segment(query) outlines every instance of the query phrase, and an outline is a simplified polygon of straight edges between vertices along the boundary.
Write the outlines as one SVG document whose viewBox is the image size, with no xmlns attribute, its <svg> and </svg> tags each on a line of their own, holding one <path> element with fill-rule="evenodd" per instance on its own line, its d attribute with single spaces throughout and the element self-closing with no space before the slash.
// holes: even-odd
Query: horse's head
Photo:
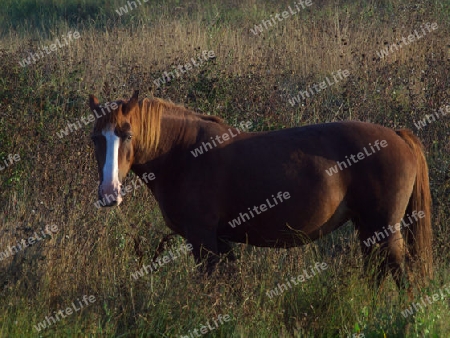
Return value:
<svg viewBox="0 0 450 338">
<path fill-rule="evenodd" d="M 135 114 L 135 110 L 139 110 L 138 93 L 140 92 L 136 91 L 129 101 L 117 101 L 110 104 L 100 105 L 98 99 L 94 96 L 90 94 L 89 101 L 90 108 L 95 112 L 97 117 L 91 137 L 95 147 L 95 154 L 98 165 L 100 182 L 98 190 L 98 194 L 99 200 L 105 201 L 105 206 L 112 206 L 119 205 L 122 201 L 121 189 L 122 185 L 122 181 L 129 171 L 133 163 L 135 155 L 135 141 L 134 137 L 136 132 L 132 125 L 132 118 Z"/>
</svg>

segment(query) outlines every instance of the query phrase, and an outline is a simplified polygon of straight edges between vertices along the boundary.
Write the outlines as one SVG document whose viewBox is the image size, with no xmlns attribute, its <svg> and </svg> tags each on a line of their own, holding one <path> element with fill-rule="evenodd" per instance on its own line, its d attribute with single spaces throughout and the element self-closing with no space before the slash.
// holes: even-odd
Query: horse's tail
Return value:
<svg viewBox="0 0 450 338">
<path fill-rule="evenodd" d="M 431 196 L 429 184 L 429 179 L 428 168 L 424 152 L 424 147 L 420 140 L 409 130 L 398 130 L 396 132 L 411 148 L 417 159 L 417 174 L 413 189 L 406 212 L 413 218 L 412 223 L 408 228 L 406 239 L 407 246 L 412 259 L 412 263 L 419 268 L 422 279 L 432 278 L 433 274 L 432 239 L 431 214 Z M 422 219 L 416 215 L 421 212 Z"/>
</svg>

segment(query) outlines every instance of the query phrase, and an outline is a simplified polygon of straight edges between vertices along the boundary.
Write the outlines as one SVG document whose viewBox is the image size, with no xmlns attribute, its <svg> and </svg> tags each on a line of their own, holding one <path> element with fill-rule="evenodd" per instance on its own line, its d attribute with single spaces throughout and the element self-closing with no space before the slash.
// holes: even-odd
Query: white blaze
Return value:
<svg viewBox="0 0 450 338">
<path fill-rule="evenodd" d="M 105 163 L 103 169 L 103 182 L 114 183 L 118 183 L 119 181 L 118 172 L 119 174 L 118 163 L 118 154 L 120 139 L 116 134 L 115 136 L 114 130 L 108 130 L 106 131 L 102 131 L 102 135 L 104 135 L 106 139 L 106 154 Z"/>
</svg>

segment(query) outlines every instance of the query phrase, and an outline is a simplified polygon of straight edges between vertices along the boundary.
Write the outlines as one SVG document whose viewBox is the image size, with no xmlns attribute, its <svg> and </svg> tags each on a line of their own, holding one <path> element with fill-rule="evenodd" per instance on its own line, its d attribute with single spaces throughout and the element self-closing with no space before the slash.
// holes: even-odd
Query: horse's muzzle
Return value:
<svg viewBox="0 0 450 338">
<path fill-rule="evenodd" d="M 121 187 L 122 186 L 119 182 L 114 184 L 100 184 L 98 190 L 98 198 L 100 202 L 99 205 L 103 207 L 108 207 L 117 206 L 122 202 Z"/>
</svg>

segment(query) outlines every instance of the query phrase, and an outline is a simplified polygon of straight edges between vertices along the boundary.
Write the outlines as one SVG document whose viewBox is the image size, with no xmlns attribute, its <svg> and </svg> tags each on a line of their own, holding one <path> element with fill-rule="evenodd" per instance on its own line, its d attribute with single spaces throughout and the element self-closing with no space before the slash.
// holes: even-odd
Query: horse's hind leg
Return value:
<svg viewBox="0 0 450 338">
<path fill-rule="evenodd" d="M 395 222 L 387 224 L 384 228 L 379 224 L 374 224 L 373 220 L 365 222 L 361 220 L 356 222 L 356 227 L 359 231 L 360 243 L 364 261 L 364 271 L 369 274 L 374 273 L 376 287 L 379 288 L 390 271 L 399 289 L 403 289 L 406 287 L 407 277 L 403 266 L 405 258 L 405 245 L 401 231 L 395 231 L 394 227 L 389 228 L 388 224 L 396 224 Z"/>
<path fill-rule="evenodd" d="M 404 239 L 400 231 L 397 231 L 390 235 L 387 242 L 388 247 L 388 251 L 387 264 L 390 271 L 399 289 L 402 290 L 406 289 L 408 286 L 408 277 L 407 272 L 404 267 L 405 265 L 406 251 L 406 247 Z"/>
</svg>

